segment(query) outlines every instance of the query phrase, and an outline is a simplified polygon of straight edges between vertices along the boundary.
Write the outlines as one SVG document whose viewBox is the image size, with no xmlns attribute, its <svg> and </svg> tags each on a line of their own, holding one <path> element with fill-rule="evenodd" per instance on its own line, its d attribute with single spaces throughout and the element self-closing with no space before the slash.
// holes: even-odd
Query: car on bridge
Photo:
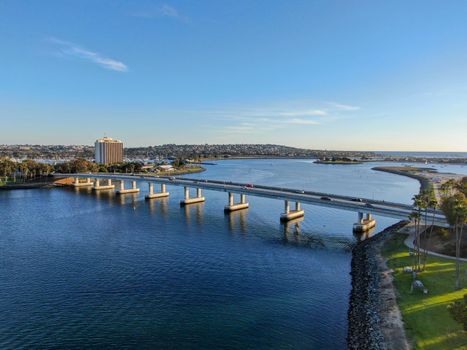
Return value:
<svg viewBox="0 0 467 350">
<path fill-rule="evenodd" d="M 360 198 L 352 198 L 351 201 L 357 202 L 361 202 L 364 201 Z"/>
<path fill-rule="evenodd" d="M 324 196 L 320 198 L 321 200 L 330 201 L 331 201 L 331 198 L 327 197 L 328 196 Z"/>
</svg>

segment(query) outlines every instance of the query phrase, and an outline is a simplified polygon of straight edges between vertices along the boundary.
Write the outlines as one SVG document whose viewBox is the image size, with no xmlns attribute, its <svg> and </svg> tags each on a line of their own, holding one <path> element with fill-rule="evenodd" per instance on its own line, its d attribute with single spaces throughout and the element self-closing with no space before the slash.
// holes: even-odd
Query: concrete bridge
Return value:
<svg viewBox="0 0 467 350">
<path fill-rule="evenodd" d="M 171 177 L 163 177 L 127 174 L 99 174 L 83 173 L 79 174 L 53 174 L 58 178 L 74 178 L 74 187 L 92 187 L 93 191 L 110 190 L 115 190 L 115 182 L 120 183 L 116 193 L 120 195 L 140 192 L 136 181 L 148 183 L 149 194 L 145 198 L 149 200 L 168 197 L 167 185 L 184 187 L 184 198 L 179 204 L 183 206 L 203 202 L 207 199 L 202 194 L 203 190 L 227 192 L 227 201 L 224 211 L 231 212 L 248 208 L 247 195 L 270 198 L 284 201 L 284 211 L 280 216 L 281 221 L 290 221 L 304 216 L 304 211 L 301 206 L 302 203 L 321 206 L 350 211 L 358 213 L 357 221 L 354 225 L 354 231 L 366 231 L 375 226 L 375 221 L 372 215 L 378 215 L 400 219 L 407 219 L 409 215 L 415 208 L 410 205 L 371 199 L 361 198 L 318 192 L 269 186 L 255 185 L 225 181 Z M 436 225 L 446 226 L 447 222 L 444 215 L 440 210 L 434 211 Z M 160 191 L 156 192 L 153 185 L 160 185 Z M 239 201 L 235 203 L 234 194 L 239 194 Z M 124 183 L 131 183 L 131 187 L 126 188 Z M 196 190 L 193 197 L 190 188 Z M 430 220 L 434 212 L 430 211 Z"/>
</svg>

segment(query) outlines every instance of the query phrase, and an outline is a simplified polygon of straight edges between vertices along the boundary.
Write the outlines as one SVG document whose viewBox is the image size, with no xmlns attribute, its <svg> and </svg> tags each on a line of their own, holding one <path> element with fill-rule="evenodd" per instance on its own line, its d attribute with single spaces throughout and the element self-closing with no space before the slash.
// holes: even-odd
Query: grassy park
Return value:
<svg viewBox="0 0 467 350">
<path fill-rule="evenodd" d="M 447 308 L 449 304 L 457 300 L 461 300 L 467 292 L 467 277 L 463 281 L 463 289 L 455 290 L 455 260 L 428 256 L 426 269 L 418 274 L 418 277 L 428 289 L 428 294 L 424 294 L 419 290 L 411 292 L 412 275 L 403 271 L 404 266 L 411 266 L 414 258 L 409 254 L 409 250 L 404 244 L 405 234 L 395 234 L 386 241 L 382 252 L 387 261 L 388 267 L 394 270 L 394 282 L 397 292 L 398 303 L 403 317 L 408 338 L 412 343 L 414 349 L 434 350 L 439 349 L 467 349 L 467 332 L 462 331 L 462 325 L 453 319 Z M 467 262 L 461 267 L 464 272 L 467 268 Z"/>
</svg>

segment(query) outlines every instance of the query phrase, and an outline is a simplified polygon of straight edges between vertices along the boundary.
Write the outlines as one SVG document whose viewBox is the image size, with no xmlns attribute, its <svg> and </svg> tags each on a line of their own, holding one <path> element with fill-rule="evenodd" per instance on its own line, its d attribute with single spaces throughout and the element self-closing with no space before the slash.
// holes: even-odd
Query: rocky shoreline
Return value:
<svg viewBox="0 0 467 350">
<path fill-rule="evenodd" d="M 348 320 L 348 331 L 347 344 L 349 349 L 367 350 L 388 349 L 409 349 L 405 334 L 392 283 L 392 276 L 380 254 L 380 250 L 385 240 L 395 231 L 406 225 L 407 221 L 402 221 L 387 228 L 371 238 L 357 244 L 352 251 L 351 273 L 352 279 L 352 288 L 349 301 Z"/>
</svg>

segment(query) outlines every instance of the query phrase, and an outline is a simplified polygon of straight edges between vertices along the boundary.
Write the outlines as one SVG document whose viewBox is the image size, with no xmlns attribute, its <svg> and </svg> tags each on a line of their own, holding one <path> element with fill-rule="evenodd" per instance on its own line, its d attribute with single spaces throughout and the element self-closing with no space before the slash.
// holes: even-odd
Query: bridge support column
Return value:
<svg viewBox="0 0 467 350">
<path fill-rule="evenodd" d="M 154 192 L 154 183 L 152 182 L 148 182 L 149 190 L 149 194 L 144 198 L 148 199 L 152 199 L 168 197 L 169 196 L 169 192 L 166 191 L 166 186 L 165 184 L 161 184 L 161 192 Z"/>
<path fill-rule="evenodd" d="M 202 192 L 201 188 L 198 188 L 196 189 L 197 195 L 196 197 L 190 198 L 190 188 L 188 187 L 184 187 L 184 200 L 180 201 L 180 205 L 182 206 L 190 204 L 198 203 L 203 202 L 205 201 L 205 197 L 202 196 Z"/>
<path fill-rule="evenodd" d="M 358 222 L 356 222 L 362 224 L 363 222 L 364 214 L 362 212 L 358 212 Z"/>
<path fill-rule="evenodd" d="M 88 178 L 87 177 L 86 182 L 80 182 L 80 178 L 75 178 L 74 181 L 73 186 L 76 187 L 88 187 L 93 185 L 90 178 Z"/>
<path fill-rule="evenodd" d="M 231 191 L 228 194 L 228 205 L 225 206 L 224 209 L 225 212 L 231 212 L 239 210 L 246 209 L 249 207 L 249 203 L 246 202 L 246 196 L 243 194 L 241 194 L 240 203 L 235 204 L 234 201 L 234 195 Z"/>
<path fill-rule="evenodd" d="M 376 225 L 376 220 L 372 217 L 371 213 L 367 213 L 365 218 L 364 219 L 364 215 L 361 211 L 358 214 L 358 222 L 353 225 L 353 231 L 356 232 L 365 232 L 375 227 Z"/>
<path fill-rule="evenodd" d="M 118 195 L 120 195 L 132 193 L 137 193 L 141 190 L 138 188 L 137 189 L 136 181 L 132 181 L 132 188 L 128 189 L 125 189 L 125 185 L 124 180 L 121 180 L 120 183 L 120 188 L 117 192 Z"/>
<path fill-rule="evenodd" d="M 301 209 L 301 203 L 296 201 L 295 206 L 295 210 L 290 210 L 290 204 L 288 200 L 284 200 L 284 213 L 281 214 L 280 219 L 280 220 L 284 222 L 296 219 L 304 216 L 304 210 Z"/>
<path fill-rule="evenodd" d="M 111 179 L 108 179 L 106 185 L 101 185 L 99 179 L 96 179 L 93 187 L 91 188 L 95 191 L 104 190 L 110 190 L 115 188 L 115 185 L 113 185 Z"/>
</svg>

